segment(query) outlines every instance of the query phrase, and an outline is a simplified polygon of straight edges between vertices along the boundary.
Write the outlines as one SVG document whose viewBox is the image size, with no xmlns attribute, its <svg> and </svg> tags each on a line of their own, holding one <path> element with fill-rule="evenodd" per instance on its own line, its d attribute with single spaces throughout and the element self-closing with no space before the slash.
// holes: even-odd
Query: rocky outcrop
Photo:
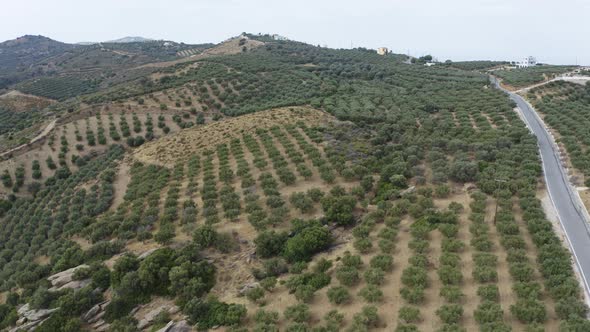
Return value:
<svg viewBox="0 0 590 332">
<path fill-rule="evenodd" d="M 243 285 L 238 291 L 239 295 L 242 296 L 246 294 L 249 290 L 260 287 L 260 284 L 257 282 L 254 282 Z"/>
<path fill-rule="evenodd" d="M 179 310 L 178 306 L 173 305 L 163 305 L 159 307 L 152 310 L 145 314 L 143 318 L 138 322 L 138 326 L 136 326 L 140 329 L 143 329 L 148 326 L 152 324 L 155 319 L 159 314 L 163 312 L 167 312 L 171 314 L 176 314 Z"/>
<path fill-rule="evenodd" d="M 80 269 L 90 268 L 88 265 L 79 265 L 79 266 L 57 273 L 48 277 L 47 280 L 51 282 L 52 286 L 48 291 L 57 291 L 65 289 L 72 289 L 77 290 L 82 288 L 90 284 L 91 280 L 74 280 L 73 277 L 76 271 Z"/>
<path fill-rule="evenodd" d="M 171 321 L 164 327 L 157 331 L 158 332 L 190 332 L 191 330 L 191 326 L 184 320 L 177 322 Z"/>
<path fill-rule="evenodd" d="M 19 308 L 17 311 L 19 318 L 17 322 L 17 327 L 10 330 L 11 332 L 20 331 L 31 331 L 34 329 L 44 321 L 49 318 L 51 314 L 60 308 L 48 309 L 31 309 L 28 303 Z"/>
<path fill-rule="evenodd" d="M 90 309 L 81 317 L 83 321 L 84 321 L 90 324 L 94 324 L 102 320 L 103 315 L 104 317 L 106 307 L 107 307 L 110 302 L 111 301 L 106 301 L 99 303 L 94 306 Z"/>
<path fill-rule="evenodd" d="M 160 248 L 152 248 L 140 254 L 138 257 L 139 260 L 142 260 L 146 258 L 154 252 Z"/>
</svg>

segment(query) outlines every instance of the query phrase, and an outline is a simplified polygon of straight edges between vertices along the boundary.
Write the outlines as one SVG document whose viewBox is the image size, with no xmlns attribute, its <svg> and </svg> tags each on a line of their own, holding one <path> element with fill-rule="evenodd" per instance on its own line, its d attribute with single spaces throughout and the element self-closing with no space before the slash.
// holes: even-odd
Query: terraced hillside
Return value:
<svg viewBox="0 0 590 332">
<path fill-rule="evenodd" d="M 403 55 L 380 56 L 367 49 L 336 50 L 248 35 L 265 45 L 234 54 L 212 55 L 159 68 L 140 81 L 108 88 L 80 98 L 85 104 L 57 104 L 66 108 L 59 126 L 40 147 L 33 147 L 4 162 L 17 166 L 7 179 L 23 187 L 42 152 L 64 161 L 54 174 L 40 162 L 41 177 L 54 175 L 32 194 L 0 201 L 0 301 L 0 328 L 16 326 L 18 319 L 42 331 L 100 330 L 119 331 L 156 331 L 164 326 L 197 330 L 217 328 L 230 331 L 369 331 L 587 331 L 586 309 L 568 253 L 538 200 L 543 188 L 536 143 L 503 93 L 493 88 L 484 74 L 448 67 L 405 64 Z M 147 137 L 151 126 L 154 138 L 136 148 L 135 136 Z M 46 320 L 31 319 L 25 306 L 35 314 L 44 313 Z"/>
</svg>

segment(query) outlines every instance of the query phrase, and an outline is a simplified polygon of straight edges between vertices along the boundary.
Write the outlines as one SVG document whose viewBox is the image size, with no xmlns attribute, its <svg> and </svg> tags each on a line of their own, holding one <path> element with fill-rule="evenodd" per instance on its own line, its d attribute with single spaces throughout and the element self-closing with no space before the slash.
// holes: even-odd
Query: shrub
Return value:
<svg viewBox="0 0 590 332">
<path fill-rule="evenodd" d="M 254 302 L 256 302 L 264 297 L 264 289 L 260 287 L 254 287 L 245 292 L 246 297 L 250 300 Z"/>
<path fill-rule="evenodd" d="M 267 291 L 272 291 L 275 287 L 277 283 L 277 281 L 276 277 L 267 277 L 260 281 L 260 286 L 266 290 Z"/>
<path fill-rule="evenodd" d="M 438 227 L 439 231 L 446 237 L 449 238 L 455 238 L 458 232 L 458 225 L 454 224 L 439 224 Z M 448 239 L 443 239 L 446 240 Z"/>
<path fill-rule="evenodd" d="M 324 197 L 322 200 L 322 207 L 325 213 L 325 217 L 328 221 L 333 222 L 339 225 L 343 226 L 350 225 L 354 222 L 354 218 L 353 211 L 356 204 L 356 199 L 352 196 L 345 196 L 347 195 L 338 197 L 332 196 Z"/>
<path fill-rule="evenodd" d="M 291 204 L 301 211 L 303 213 L 308 213 L 312 211 L 313 209 L 313 202 L 311 198 L 304 193 L 302 192 L 297 192 L 292 194 L 291 193 L 290 200 Z"/>
<path fill-rule="evenodd" d="M 319 225 L 313 225 L 303 229 L 294 236 L 290 238 L 286 241 L 284 255 L 289 261 L 298 261 L 307 260 L 314 254 L 326 248 L 331 243 L 332 239 L 328 229 Z"/>
<path fill-rule="evenodd" d="M 464 247 L 464 243 L 458 240 L 445 238 L 442 242 L 442 250 L 445 252 L 458 252 L 462 251 Z"/>
<path fill-rule="evenodd" d="M 298 304 L 287 307 L 285 310 L 284 313 L 285 318 L 296 322 L 302 323 L 308 321 L 310 318 L 311 314 L 309 310 L 309 306 L 304 304 Z"/>
<path fill-rule="evenodd" d="M 481 298 L 482 301 L 489 301 L 498 302 L 499 300 L 499 290 L 497 286 L 498 285 L 483 285 L 479 287 L 477 291 L 477 295 Z"/>
<path fill-rule="evenodd" d="M 546 311 L 544 304 L 535 299 L 526 298 L 528 299 L 519 299 L 515 304 L 510 306 L 510 310 L 513 315 L 520 321 L 527 324 L 534 323 L 541 323 L 545 322 L 547 318 Z"/>
<path fill-rule="evenodd" d="M 342 265 L 349 267 L 359 268 L 363 265 L 361 257 L 357 255 L 352 255 L 347 250 L 341 260 Z"/>
<path fill-rule="evenodd" d="M 379 320 L 378 311 L 375 306 L 365 306 L 360 313 L 355 314 L 353 317 L 353 325 L 361 326 L 366 327 L 377 327 Z"/>
<path fill-rule="evenodd" d="M 317 261 L 315 266 L 314 267 L 314 272 L 319 273 L 323 273 L 329 270 L 332 266 L 333 265 L 331 260 L 328 260 L 324 258 L 321 258 L 321 259 Z"/>
<path fill-rule="evenodd" d="M 295 291 L 295 298 L 300 301 L 305 302 L 309 302 L 311 301 L 316 290 L 313 286 L 309 285 L 302 285 L 298 287 L 297 287 Z"/>
<path fill-rule="evenodd" d="M 480 283 L 492 282 L 496 282 L 498 278 L 498 275 L 495 267 L 485 266 L 476 266 L 473 270 L 472 272 L 474 279 Z"/>
<path fill-rule="evenodd" d="M 340 266 L 336 271 L 336 277 L 340 282 L 342 284 L 346 286 L 353 286 L 357 284 L 360 280 L 359 274 L 357 268 L 349 266 Z"/>
<path fill-rule="evenodd" d="M 443 322 L 447 324 L 452 324 L 457 323 L 461 320 L 463 313 L 463 309 L 461 305 L 455 304 L 450 304 L 448 305 L 444 305 L 439 308 L 436 313 Z"/>
<path fill-rule="evenodd" d="M 273 230 L 271 231 L 264 231 L 259 234 L 254 241 L 256 248 L 256 254 L 262 258 L 266 258 L 281 254 L 288 238 L 288 234 L 283 232 L 282 233 L 278 233 Z"/>
<path fill-rule="evenodd" d="M 358 295 L 362 297 L 368 302 L 380 302 L 383 298 L 383 292 L 376 286 L 371 284 L 363 288 L 359 291 Z"/>
<path fill-rule="evenodd" d="M 351 298 L 350 294 L 346 288 L 342 286 L 335 286 L 328 289 L 327 294 L 329 301 L 334 304 L 342 304 L 347 303 L 349 302 Z"/>
<path fill-rule="evenodd" d="M 318 202 L 323 198 L 324 194 L 319 188 L 312 188 L 307 190 L 307 195 L 312 201 L 317 203 Z"/>
<path fill-rule="evenodd" d="M 463 277 L 460 269 L 455 267 L 449 266 L 441 266 L 438 271 L 439 278 L 442 282 L 443 284 L 448 285 L 457 285 L 461 283 L 463 279 Z"/>
<path fill-rule="evenodd" d="M 279 313 L 274 311 L 268 311 L 261 309 L 255 313 L 254 317 L 253 317 L 255 322 L 261 324 L 277 324 L 278 322 L 279 317 Z"/>
<path fill-rule="evenodd" d="M 559 300 L 556 304 L 556 308 L 555 310 L 559 318 L 564 320 L 573 317 L 586 317 L 588 311 L 588 307 L 584 303 L 578 299 L 569 297 L 571 298 L 564 298 Z"/>
<path fill-rule="evenodd" d="M 474 313 L 475 320 L 481 325 L 488 323 L 493 323 L 502 322 L 503 317 L 503 313 L 501 308 L 498 303 L 487 301 L 485 301 L 480 303 Z"/>
<path fill-rule="evenodd" d="M 427 273 L 424 269 L 413 266 L 408 266 L 402 273 L 402 283 L 405 285 L 410 287 L 415 286 L 423 286 L 423 287 L 427 286 L 428 276 L 427 278 Z"/>
<path fill-rule="evenodd" d="M 380 239 L 378 244 L 381 251 L 382 252 L 385 254 L 391 253 L 395 247 L 394 241 L 386 239 Z"/>
<path fill-rule="evenodd" d="M 373 268 L 377 268 L 382 270 L 383 271 L 389 271 L 392 269 L 393 263 L 393 256 L 389 255 L 380 254 L 373 257 L 370 262 L 370 266 Z"/>
<path fill-rule="evenodd" d="M 541 284 L 534 282 L 515 282 L 512 287 L 513 290 L 516 294 L 518 298 L 523 298 L 538 299 L 541 294 Z"/>
<path fill-rule="evenodd" d="M 440 292 L 440 296 L 444 298 L 447 302 L 453 303 L 457 303 L 461 301 L 464 296 L 463 292 L 462 292 L 460 287 L 451 285 L 446 285 L 441 288 Z"/>
<path fill-rule="evenodd" d="M 371 268 L 366 271 L 365 271 L 364 275 L 365 281 L 369 284 L 375 285 L 379 285 L 383 283 L 384 278 L 385 274 L 383 270 L 378 268 Z"/>
<path fill-rule="evenodd" d="M 372 248 L 372 241 L 368 238 L 362 238 L 360 239 L 356 239 L 353 243 L 354 248 L 360 252 L 360 253 L 365 254 L 370 252 Z"/>
<path fill-rule="evenodd" d="M 413 323 L 419 323 L 422 319 L 420 314 L 420 310 L 418 308 L 411 306 L 404 306 L 399 309 L 399 313 L 398 316 L 401 321 L 406 324 Z"/>
<path fill-rule="evenodd" d="M 424 286 L 419 285 L 421 286 L 417 286 L 403 287 L 400 291 L 402 298 L 409 302 L 411 304 L 419 304 L 423 302 L 424 300 Z"/>
</svg>

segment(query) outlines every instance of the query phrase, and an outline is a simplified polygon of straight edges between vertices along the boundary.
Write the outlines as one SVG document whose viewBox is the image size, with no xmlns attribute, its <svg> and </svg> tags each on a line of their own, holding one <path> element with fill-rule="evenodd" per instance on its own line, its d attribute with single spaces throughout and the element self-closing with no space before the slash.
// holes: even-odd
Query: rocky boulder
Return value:
<svg viewBox="0 0 590 332">
<path fill-rule="evenodd" d="M 89 268 L 89 266 L 84 264 L 55 274 L 48 277 L 47 280 L 51 282 L 53 288 L 57 289 L 73 281 L 73 277 L 75 272 L 80 269 Z"/>
<path fill-rule="evenodd" d="M 184 320 L 178 322 L 170 321 L 166 326 L 156 332 L 190 332 L 191 330 L 191 326 Z"/>
<path fill-rule="evenodd" d="M 159 307 L 152 310 L 145 314 L 143 318 L 138 322 L 138 326 L 136 326 L 140 329 L 143 329 L 148 326 L 152 324 L 152 323 L 159 314 L 163 312 L 167 312 L 171 314 L 177 313 L 180 309 L 176 306 L 174 305 L 163 305 Z"/>
</svg>

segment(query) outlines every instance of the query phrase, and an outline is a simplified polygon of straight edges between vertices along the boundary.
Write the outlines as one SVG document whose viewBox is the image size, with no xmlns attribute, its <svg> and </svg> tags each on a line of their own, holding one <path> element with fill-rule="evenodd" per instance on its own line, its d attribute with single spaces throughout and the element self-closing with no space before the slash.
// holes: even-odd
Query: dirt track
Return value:
<svg viewBox="0 0 590 332">
<path fill-rule="evenodd" d="M 0 158 L 26 147 L 29 145 L 34 143 L 42 139 L 48 135 L 55 127 L 57 120 L 58 119 L 54 119 L 36 136 L 29 141 L 29 143 L 21 145 L 9 150 L 4 152 L 0 154 Z"/>
</svg>

